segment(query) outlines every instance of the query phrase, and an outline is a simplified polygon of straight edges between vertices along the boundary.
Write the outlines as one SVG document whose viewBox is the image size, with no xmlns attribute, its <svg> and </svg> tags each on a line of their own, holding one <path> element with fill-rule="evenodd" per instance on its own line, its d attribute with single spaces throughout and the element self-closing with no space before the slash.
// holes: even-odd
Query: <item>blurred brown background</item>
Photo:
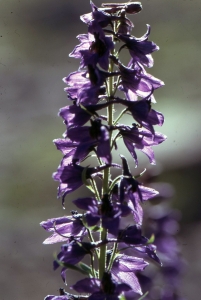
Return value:
<svg viewBox="0 0 201 300">
<path fill-rule="evenodd" d="M 39 222 L 48 218 L 64 215 L 60 200 L 56 199 L 56 184 L 51 178 L 52 172 L 56 170 L 62 155 L 54 147 L 52 140 L 61 137 L 65 129 L 61 119 L 56 116 L 59 108 L 69 103 L 63 90 L 64 86 L 62 78 L 78 68 L 78 60 L 69 59 L 68 55 L 77 43 L 76 35 L 87 32 L 87 28 L 79 19 L 79 15 L 90 11 L 89 0 L 39 0 L 0 0 L 0 70 L 1 74 L 0 87 L 0 129 L 1 137 L 0 141 L 1 165 L 0 182 L 1 198 L 0 221 L 0 299 L 31 300 L 43 299 L 47 294 L 58 294 L 58 288 L 63 286 L 59 273 L 52 271 L 53 253 L 59 250 L 59 245 L 50 246 L 42 245 L 42 241 L 49 235 L 39 227 Z M 182 285 L 183 296 L 190 300 L 197 300 L 201 291 L 200 281 L 201 275 L 201 203 L 200 199 L 201 191 L 201 138 L 200 134 L 201 112 L 201 77 L 200 73 L 201 65 L 201 4 L 200 0 L 191 1 L 159 0 L 142 0 L 143 10 L 140 14 L 132 17 L 135 27 L 133 34 L 140 37 L 146 30 L 146 24 L 151 24 L 152 30 L 150 39 L 159 45 L 161 50 L 154 54 L 155 66 L 147 72 L 165 81 L 166 86 L 155 92 L 157 102 L 156 109 L 164 113 L 166 121 L 163 127 L 157 130 L 168 135 L 168 141 L 156 148 L 156 159 L 163 172 L 157 181 L 165 181 L 173 184 L 176 192 L 172 206 L 181 209 L 183 215 L 179 240 L 183 254 L 188 263 Z M 71 200 L 82 191 L 80 190 L 72 195 Z M 102 1 L 96 0 L 95 4 L 100 5 Z M 69 272 L 70 283 L 71 285 L 71 273 Z M 149 165 L 147 159 L 144 165 Z M 140 173 L 143 168 L 139 167 Z"/>
</svg>

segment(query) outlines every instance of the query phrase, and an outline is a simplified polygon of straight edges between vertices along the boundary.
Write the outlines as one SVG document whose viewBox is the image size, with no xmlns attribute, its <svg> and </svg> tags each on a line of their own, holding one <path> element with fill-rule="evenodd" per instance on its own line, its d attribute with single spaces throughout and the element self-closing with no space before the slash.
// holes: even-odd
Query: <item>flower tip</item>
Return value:
<svg viewBox="0 0 201 300">
<path fill-rule="evenodd" d="M 65 83 L 67 83 L 67 77 L 65 77 L 61 80 Z"/>
</svg>

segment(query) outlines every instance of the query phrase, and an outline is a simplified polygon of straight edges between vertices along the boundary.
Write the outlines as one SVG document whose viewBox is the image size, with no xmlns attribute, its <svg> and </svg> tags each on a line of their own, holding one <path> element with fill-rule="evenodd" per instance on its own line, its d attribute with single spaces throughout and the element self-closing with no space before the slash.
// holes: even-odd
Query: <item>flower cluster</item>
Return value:
<svg viewBox="0 0 201 300">
<path fill-rule="evenodd" d="M 145 154 L 151 164 L 155 164 L 155 159 L 152 147 L 161 143 L 167 138 L 163 134 L 155 131 L 154 125 L 162 126 L 164 119 L 163 115 L 152 108 L 155 104 L 154 91 L 164 85 L 162 81 L 147 73 L 146 69 L 153 66 L 152 53 L 160 48 L 149 40 L 151 26 L 147 25 L 147 31 L 140 39 L 130 34 L 134 26 L 126 14 L 135 14 L 141 11 L 142 7 L 139 2 L 117 3 L 104 3 L 100 9 L 91 1 L 92 12 L 81 16 L 81 20 L 88 25 L 88 33 L 78 35 L 80 44 L 75 47 L 69 56 L 80 59 L 79 69 L 63 79 L 67 85 L 65 92 L 72 103 L 60 109 L 59 114 L 63 119 L 66 129 L 63 138 L 54 140 L 55 146 L 63 153 L 63 158 L 57 170 L 53 175 L 54 180 L 59 181 L 58 196 L 62 198 L 62 204 L 65 205 L 66 196 L 84 185 L 91 191 L 89 196 L 76 199 L 73 202 L 76 207 L 69 216 L 50 219 L 42 222 L 41 226 L 52 234 L 43 243 L 48 244 L 62 242 L 61 250 L 55 259 L 53 265 L 55 270 L 61 267 L 61 277 L 66 284 L 66 270 L 71 269 L 83 273 L 83 278 L 74 284 L 71 288 L 74 294 L 69 293 L 60 288 L 60 296 L 48 295 L 45 300 L 87 299 L 92 300 L 126 300 L 137 299 L 143 294 L 137 273 L 145 269 L 149 263 L 145 260 L 154 260 L 160 267 L 161 263 L 152 238 L 143 236 L 142 232 L 143 216 L 143 203 L 159 194 L 156 190 L 145 186 L 136 179 L 142 174 L 134 176 L 131 172 L 127 160 L 124 155 L 120 154 L 121 166 L 114 161 L 112 154 L 118 150 L 118 140 L 122 139 L 133 160 L 133 165 L 138 166 L 138 150 Z M 121 117 L 130 114 L 129 125 L 120 124 Z M 91 167 L 87 162 L 93 154 L 97 160 L 97 165 Z M 113 168 L 122 170 L 116 178 L 112 172 Z M 116 107 L 123 109 L 118 116 L 114 116 Z M 125 66 L 121 60 L 129 55 L 128 61 Z M 86 264 L 82 260 L 87 255 L 90 263 Z M 97 179 L 101 182 L 101 186 L 97 184 Z"/>
</svg>

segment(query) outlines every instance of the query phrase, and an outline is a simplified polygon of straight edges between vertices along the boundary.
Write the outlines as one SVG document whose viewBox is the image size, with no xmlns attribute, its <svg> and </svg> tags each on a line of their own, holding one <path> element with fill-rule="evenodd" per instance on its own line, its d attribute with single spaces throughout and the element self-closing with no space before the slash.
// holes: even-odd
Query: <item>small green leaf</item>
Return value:
<svg viewBox="0 0 201 300">
<path fill-rule="evenodd" d="M 110 193 L 117 182 L 121 179 L 122 175 L 117 176 L 115 179 L 114 179 L 110 185 L 109 189 L 109 193 Z"/>
<path fill-rule="evenodd" d="M 147 242 L 147 244 L 150 244 L 154 243 L 155 239 L 155 235 L 153 233 Z"/>
<path fill-rule="evenodd" d="M 89 272 L 83 269 L 82 268 L 75 265 L 74 265 L 67 263 L 63 263 L 62 261 L 58 260 L 57 256 L 58 255 L 54 254 L 55 261 L 62 267 L 63 267 L 73 270 L 77 271 L 84 275 L 89 275 Z"/>
<path fill-rule="evenodd" d="M 142 172 L 138 175 L 137 176 L 133 176 L 134 178 L 135 179 L 141 177 L 146 171 L 146 167 L 143 172 Z"/>
<path fill-rule="evenodd" d="M 124 295 L 120 295 L 119 300 L 126 300 L 125 296 Z"/>
<path fill-rule="evenodd" d="M 84 263 L 81 262 L 78 264 L 81 269 L 85 272 L 87 273 L 85 274 L 92 275 L 92 272 L 91 267 L 90 267 Z"/>
<path fill-rule="evenodd" d="M 93 194 L 95 194 L 95 192 L 92 186 L 91 187 L 91 183 L 90 185 L 87 180 L 87 176 L 85 175 L 87 175 L 88 165 L 87 168 L 86 166 L 82 172 L 82 179 L 83 185 L 84 183 L 86 187 L 91 191 L 92 191 Z"/>
<path fill-rule="evenodd" d="M 143 299 L 147 296 L 149 292 L 147 291 L 143 296 L 138 299 L 138 300 L 142 300 Z"/>
</svg>

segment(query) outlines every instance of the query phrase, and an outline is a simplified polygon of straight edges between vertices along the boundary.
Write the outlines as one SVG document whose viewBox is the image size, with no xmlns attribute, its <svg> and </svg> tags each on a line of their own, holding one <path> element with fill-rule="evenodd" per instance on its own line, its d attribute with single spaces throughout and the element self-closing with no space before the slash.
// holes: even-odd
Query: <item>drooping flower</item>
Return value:
<svg viewBox="0 0 201 300">
<path fill-rule="evenodd" d="M 87 293 L 91 294 L 88 299 L 89 300 L 118 300 L 120 295 L 123 291 L 127 291 L 132 290 L 130 286 L 124 283 L 119 283 L 115 282 L 112 278 L 111 273 L 107 273 L 105 272 L 103 276 L 102 280 L 97 279 L 93 278 L 86 278 L 79 281 L 74 285 L 72 287 L 74 290 L 80 293 Z"/>
<path fill-rule="evenodd" d="M 59 116 L 60 116 L 64 119 L 64 123 L 66 124 L 68 128 L 82 126 L 90 120 L 90 118 L 97 117 L 100 119 L 104 117 L 98 115 L 97 112 L 97 111 L 107 107 L 111 103 L 107 102 L 105 103 L 97 104 L 93 105 L 93 104 L 90 105 L 80 106 L 75 103 L 72 105 L 61 108 L 59 112 Z"/>
<path fill-rule="evenodd" d="M 119 129 L 119 133 L 122 137 L 125 145 L 130 153 L 134 159 L 137 167 L 138 165 L 138 160 L 137 155 L 135 149 L 139 150 L 146 154 L 151 164 L 155 164 L 155 161 L 154 152 L 151 146 L 155 146 L 163 142 L 166 138 L 166 136 L 160 133 L 156 132 L 155 131 L 154 136 L 149 130 L 142 128 L 141 128 L 135 124 L 133 124 L 133 126 L 118 125 L 117 128 Z"/>
<path fill-rule="evenodd" d="M 91 243 L 85 242 L 79 242 L 73 239 L 68 243 L 64 244 L 61 246 L 61 250 L 57 256 L 53 263 L 53 266 L 54 270 L 58 269 L 62 265 L 61 276 L 64 282 L 66 282 L 66 271 L 71 265 L 73 266 L 80 262 L 85 256 L 86 255 L 92 255 L 92 252 L 95 246 Z"/>
<path fill-rule="evenodd" d="M 62 202 L 64 205 L 64 199 L 66 195 L 74 191 L 80 187 L 84 184 L 83 179 L 83 175 L 84 169 L 86 172 L 86 179 L 89 179 L 94 176 L 97 175 L 103 170 L 109 167 L 108 165 L 104 165 L 92 168 L 88 167 L 83 167 L 79 165 L 73 164 L 69 165 L 69 163 L 66 164 L 65 159 L 63 159 L 60 165 L 57 170 L 57 172 L 53 173 L 53 179 L 60 182 L 60 184 L 58 190 L 58 197 L 62 197 Z"/>
<path fill-rule="evenodd" d="M 155 131 L 153 125 L 157 125 L 162 126 L 164 122 L 164 118 L 163 114 L 159 112 L 152 109 L 151 106 L 151 101 L 149 97 L 148 97 L 141 100 L 135 101 L 131 101 L 131 99 L 127 100 L 124 100 L 120 98 L 116 98 L 115 100 L 111 101 L 112 104 L 116 102 L 121 104 L 127 107 L 127 111 L 130 112 L 134 119 L 142 126 L 149 130 L 153 135 Z"/>
<path fill-rule="evenodd" d="M 77 71 L 72 73 L 67 77 L 66 77 L 62 80 L 69 86 L 64 89 L 67 93 L 69 98 L 72 100 L 76 100 L 76 103 L 84 105 L 95 104 L 99 101 L 99 97 L 101 97 L 101 94 L 104 93 L 105 89 L 102 85 L 109 74 L 105 72 L 101 71 L 96 67 L 95 69 L 92 65 L 88 65 L 88 71 Z"/>
<path fill-rule="evenodd" d="M 104 32 L 98 23 L 94 21 L 89 26 L 89 30 L 88 34 L 82 34 L 77 37 L 80 41 L 81 43 L 77 46 L 74 49 L 70 54 L 69 57 L 80 58 L 81 60 L 80 65 L 80 69 L 88 66 L 89 65 L 94 66 L 95 68 L 98 63 L 102 69 L 108 70 L 109 62 L 109 58 L 110 52 L 114 47 L 111 37 L 109 37 L 105 36 Z"/>
<path fill-rule="evenodd" d="M 105 9 L 99 8 L 96 6 L 94 4 L 91 0 L 90 2 L 92 10 L 92 12 L 90 13 L 85 14 L 80 17 L 81 20 L 85 23 L 89 25 L 89 24 L 95 20 L 102 28 L 109 26 L 107 25 L 112 25 L 112 21 L 116 21 L 120 20 L 120 17 L 113 15 L 111 15 L 106 12 L 105 13 Z"/>
<path fill-rule="evenodd" d="M 125 95 L 130 98 L 128 99 L 132 99 L 136 96 L 131 95 L 133 94 L 144 98 L 148 96 L 152 92 L 153 94 L 153 90 L 157 89 L 164 85 L 163 81 L 162 81 L 147 73 L 146 72 L 142 65 L 138 62 L 137 62 L 132 66 L 127 67 L 122 64 L 119 61 L 118 65 L 120 72 L 120 76 L 121 80 L 120 80 L 118 88 L 125 93 Z"/>
<path fill-rule="evenodd" d="M 128 204 L 133 214 L 134 219 L 137 224 L 142 224 L 143 214 L 143 212 L 140 203 L 142 202 L 150 199 L 157 195 L 159 193 L 155 190 L 147 187 L 145 187 L 138 182 L 138 181 L 134 179 L 129 169 L 128 164 L 126 158 L 122 155 L 121 154 L 122 163 L 123 175 L 121 179 L 119 184 L 120 194 L 120 200 L 121 202 L 126 200 L 130 202 Z"/>
<path fill-rule="evenodd" d="M 100 203 L 96 200 L 93 198 L 88 197 L 86 198 L 79 198 L 73 201 L 73 202 L 78 208 L 86 210 L 86 213 L 84 217 L 86 221 L 88 226 L 91 227 L 95 225 L 101 220 L 102 220 L 102 224 L 103 228 L 107 229 L 109 233 L 116 236 L 118 232 L 120 223 L 120 220 L 122 216 L 126 216 L 130 213 L 130 209 L 127 207 L 119 203 L 112 203 L 112 202 L 108 195 L 104 195 Z"/>
<path fill-rule="evenodd" d="M 102 124 L 100 119 L 94 119 L 96 120 L 91 120 L 91 126 L 87 126 L 70 128 L 67 132 L 67 137 L 68 137 L 73 141 L 78 142 L 78 144 L 73 158 L 75 162 L 76 160 L 80 161 L 80 157 L 86 156 L 93 150 L 96 151 L 98 157 L 102 159 L 105 163 L 110 164 L 112 159 L 111 155 L 110 146 L 109 131 L 107 126 L 103 125 Z M 95 150 L 95 146 L 96 147 L 98 148 Z"/>
<path fill-rule="evenodd" d="M 120 34 L 117 35 L 120 40 L 125 43 L 121 48 L 125 47 L 128 49 L 131 56 L 130 64 L 132 64 L 136 62 L 139 62 L 145 66 L 149 68 L 153 66 L 153 59 L 151 55 L 152 52 L 159 50 L 159 47 L 154 43 L 150 41 L 148 41 L 148 38 L 150 34 L 150 25 L 147 25 L 147 31 L 141 38 L 137 38 L 133 36 Z"/>
<path fill-rule="evenodd" d="M 141 258 L 130 256 L 123 254 L 119 254 L 115 260 L 114 260 L 111 272 L 115 280 L 123 282 L 129 285 L 135 293 L 140 294 L 142 295 L 142 291 L 137 277 L 134 272 L 141 270 L 140 271 L 144 270 L 148 263 L 146 262 Z"/>
<path fill-rule="evenodd" d="M 133 245 L 142 245 L 147 243 L 149 239 L 143 236 L 142 237 L 142 233 L 141 226 L 137 224 L 135 225 L 128 226 L 126 229 L 119 230 L 118 240 L 126 244 Z"/>
<path fill-rule="evenodd" d="M 86 233 L 86 229 L 83 224 L 82 221 L 82 215 L 80 215 L 73 211 L 72 216 L 55 218 L 49 219 L 46 221 L 41 222 L 40 224 L 43 228 L 49 232 L 53 232 L 51 236 L 46 239 L 43 243 L 46 244 L 51 244 L 61 242 L 65 242 L 69 240 L 72 236 L 76 238 L 81 240 L 84 236 Z"/>
</svg>

